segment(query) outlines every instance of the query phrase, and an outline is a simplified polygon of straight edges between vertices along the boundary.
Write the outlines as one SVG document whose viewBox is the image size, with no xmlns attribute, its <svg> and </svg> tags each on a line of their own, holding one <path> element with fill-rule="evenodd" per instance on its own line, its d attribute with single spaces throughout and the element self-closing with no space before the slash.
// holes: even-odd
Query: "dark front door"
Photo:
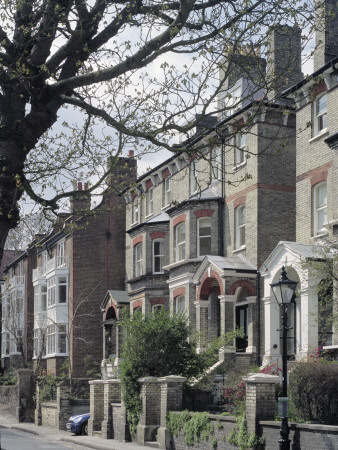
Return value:
<svg viewBox="0 0 338 450">
<path fill-rule="evenodd" d="M 242 337 L 237 337 L 236 340 L 236 351 L 239 352 L 245 352 L 246 349 L 248 345 L 248 305 L 242 305 L 244 306 L 240 306 L 236 307 L 236 328 L 241 330 L 244 334 L 244 336 Z"/>
</svg>

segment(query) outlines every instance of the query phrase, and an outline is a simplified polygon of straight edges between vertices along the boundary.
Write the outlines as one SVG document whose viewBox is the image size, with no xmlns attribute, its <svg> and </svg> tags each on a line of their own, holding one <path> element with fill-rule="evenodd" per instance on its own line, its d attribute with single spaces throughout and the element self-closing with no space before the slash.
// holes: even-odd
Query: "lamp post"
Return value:
<svg viewBox="0 0 338 450">
<path fill-rule="evenodd" d="M 282 306 L 282 386 L 282 398 L 279 398 L 279 414 L 281 418 L 281 424 L 279 444 L 279 450 L 289 450 L 290 448 L 289 430 L 288 423 L 288 409 L 287 386 L 287 333 L 289 328 L 287 325 L 287 310 L 294 297 L 294 293 L 297 285 L 297 282 L 288 279 L 286 273 L 284 265 L 282 268 L 280 280 L 274 283 L 270 284 L 273 293 L 279 306 Z"/>
</svg>

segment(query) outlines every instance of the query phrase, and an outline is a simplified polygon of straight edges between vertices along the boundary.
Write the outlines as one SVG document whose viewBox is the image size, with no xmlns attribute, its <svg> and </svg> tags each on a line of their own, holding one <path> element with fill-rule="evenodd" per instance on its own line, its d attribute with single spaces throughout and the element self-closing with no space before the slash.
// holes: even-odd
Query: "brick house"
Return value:
<svg viewBox="0 0 338 450">
<path fill-rule="evenodd" d="M 285 265 L 290 278 L 299 282 L 295 302 L 290 306 L 289 313 L 290 325 L 293 329 L 289 332 L 289 355 L 299 358 L 311 355 L 319 345 L 328 351 L 337 352 L 338 346 L 338 332 L 331 320 L 333 304 L 330 312 L 326 310 L 326 317 L 322 317 L 323 292 L 317 288 L 325 281 L 325 274 L 310 272 L 307 260 L 325 258 L 324 246 L 331 242 L 337 242 L 338 228 L 338 174 L 337 170 L 338 126 L 338 79 L 337 75 L 338 63 L 338 3 L 326 0 L 324 4 L 325 12 L 325 25 L 318 28 L 316 35 L 317 46 L 314 55 L 314 73 L 293 86 L 284 93 L 284 97 L 293 98 L 296 104 L 297 141 L 296 150 L 296 235 L 295 242 L 281 241 L 263 264 L 262 273 L 264 278 L 265 338 L 265 362 L 281 360 L 281 351 L 279 337 L 276 331 L 279 326 L 279 311 L 270 294 L 270 283 L 277 281 L 280 275 L 281 265 Z"/>
<path fill-rule="evenodd" d="M 290 209 L 295 212 L 295 112 L 289 101 L 273 99 L 283 90 L 302 78 L 300 62 L 301 38 L 299 29 L 280 27 L 274 31 L 272 38 L 273 57 L 266 68 L 265 60 L 257 56 L 243 54 L 236 57 L 238 67 L 227 81 L 227 90 L 220 94 L 219 100 L 227 109 L 225 114 L 204 128 L 202 123 L 187 143 L 187 152 L 178 152 L 137 179 L 136 186 L 123 193 L 127 203 L 126 222 L 126 277 L 131 313 L 139 309 L 145 314 L 163 307 L 173 312 L 183 312 L 194 329 L 200 333 L 199 351 L 206 347 L 211 340 L 224 332 L 242 328 L 245 337 L 237 339 L 231 351 L 249 363 L 257 358 L 264 347 L 262 339 L 263 313 L 260 307 L 261 288 L 257 270 L 280 239 L 295 240 L 295 222 L 290 219 Z M 117 304 L 129 307 L 124 292 L 106 296 L 102 306 L 104 322 L 119 315 Z M 262 85 L 266 70 L 280 76 L 280 84 L 265 95 Z M 118 340 L 119 334 L 107 332 L 108 340 Z M 287 63 L 291 55 L 296 55 L 291 71 Z M 284 66 L 288 66 L 289 78 L 283 77 Z M 291 42 L 291 47 L 285 52 L 286 41 Z M 224 359 L 224 348 L 219 357 Z"/>
<path fill-rule="evenodd" d="M 90 209 L 91 196 L 81 195 L 82 183 L 77 183 L 78 192 L 71 201 L 71 214 L 55 225 L 49 236 L 38 236 L 24 254 L 7 268 L 11 284 L 14 277 L 16 290 L 20 295 L 20 315 L 24 332 L 25 361 L 33 360 L 35 366 L 38 362 L 51 374 L 59 374 L 61 367 L 67 359 L 74 377 L 84 376 L 87 369 L 85 365 L 85 357 L 91 356 L 93 362 L 99 362 L 102 339 L 100 305 L 103 297 L 108 288 L 123 289 L 125 265 L 124 257 L 125 209 L 125 202 L 118 194 L 118 190 L 121 186 L 130 184 L 134 177 L 136 161 L 132 158 L 119 158 L 108 180 L 108 186 L 103 194 L 101 203 L 95 209 Z M 7 360 L 9 355 L 2 353 L 2 359 Z M 7 345 L 3 339 L 3 348 Z"/>
</svg>

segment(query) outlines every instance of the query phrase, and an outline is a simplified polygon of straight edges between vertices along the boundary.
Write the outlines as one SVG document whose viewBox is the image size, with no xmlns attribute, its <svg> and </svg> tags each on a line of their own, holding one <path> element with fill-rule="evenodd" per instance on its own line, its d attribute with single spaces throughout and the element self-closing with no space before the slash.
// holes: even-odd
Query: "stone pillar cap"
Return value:
<svg viewBox="0 0 338 450">
<path fill-rule="evenodd" d="M 162 382 L 160 383 L 169 382 L 173 382 L 182 383 L 186 381 L 187 379 L 186 377 L 173 375 L 171 375 L 167 376 L 158 378 L 158 381 Z"/>
<path fill-rule="evenodd" d="M 255 374 L 251 374 L 247 377 L 242 378 L 245 382 L 254 383 L 268 383 L 266 384 L 273 383 L 279 383 L 279 377 L 276 375 L 272 375 L 261 373 L 253 373 Z"/>
<path fill-rule="evenodd" d="M 138 379 L 137 381 L 142 383 L 149 382 L 157 382 L 158 380 L 158 378 L 153 376 L 146 376 L 148 377 L 143 377 Z"/>
</svg>

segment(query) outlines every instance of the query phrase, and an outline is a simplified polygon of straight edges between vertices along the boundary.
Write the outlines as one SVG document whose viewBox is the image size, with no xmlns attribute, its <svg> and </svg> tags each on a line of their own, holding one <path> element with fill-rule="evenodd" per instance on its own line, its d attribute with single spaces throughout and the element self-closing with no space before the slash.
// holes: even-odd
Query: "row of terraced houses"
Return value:
<svg viewBox="0 0 338 450">
<path fill-rule="evenodd" d="M 322 299 L 316 288 L 322 279 L 311 272 L 304 261 L 318 259 L 322 246 L 329 240 L 336 240 L 338 232 L 338 18 L 336 1 L 326 0 L 326 25 L 317 32 L 313 74 L 304 78 L 301 67 L 301 31 L 284 25 L 276 28 L 271 39 L 272 54 L 268 62 L 258 56 L 243 54 L 236 56 L 237 69 L 228 76 L 225 91 L 219 96 L 219 104 L 227 107 L 222 116 L 199 122 L 194 135 L 187 141 L 186 152 L 177 152 L 161 164 L 136 179 L 136 162 L 132 154 L 117 161 L 100 205 L 88 214 L 81 213 L 90 205 L 90 198 L 81 194 L 82 184 L 78 183 L 79 195 L 74 198 L 71 215 L 47 236 L 40 236 L 5 269 L 6 277 L 2 302 L 2 335 L 1 360 L 4 368 L 22 359 L 42 364 L 49 373 L 57 374 L 65 358 L 69 358 L 75 376 L 84 375 L 84 357 L 90 355 L 96 360 L 112 357 L 118 366 L 121 346 L 118 318 L 124 308 L 148 314 L 159 308 L 185 314 L 191 326 L 200 333 L 197 351 L 203 350 L 212 339 L 225 332 L 240 328 L 244 331 L 231 348 L 220 350 L 220 361 L 230 357 L 242 366 L 281 360 L 280 317 L 278 307 L 270 292 L 270 283 L 278 280 L 283 264 L 290 279 L 298 281 L 296 296 L 289 310 L 290 329 L 288 343 L 289 358 L 299 358 L 310 355 L 319 345 L 335 353 L 338 349 L 338 330 L 327 320 L 324 327 L 319 327 L 318 311 Z M 261 86 L 264 76 L 273 73 L 279 80 L 266 95 Z M 121 177 L 134 183 L 117 194 L 116 187 L 122 185 Z M 76 228 L 66 225 L 75 222 Z"/>
</svg>

